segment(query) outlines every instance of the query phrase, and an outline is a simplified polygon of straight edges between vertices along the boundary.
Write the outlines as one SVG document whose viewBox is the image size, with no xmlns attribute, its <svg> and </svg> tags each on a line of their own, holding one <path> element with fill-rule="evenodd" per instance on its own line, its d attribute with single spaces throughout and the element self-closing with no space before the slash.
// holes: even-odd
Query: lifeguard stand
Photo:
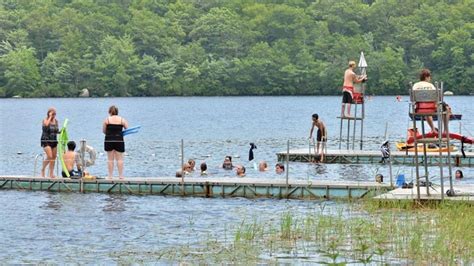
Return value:
<svg viewBox="0 0 474 266">
<path fill-rule="evenodd" d="M 414 135 L 413 133 L 415 152 L 416 182 L 417 190 L 417 199 L 420 200 L 420 180 L 423 176 L 425 179 L 426 190 L 427 195 L 430 195 L 430 187 L 427 152 L 427 145 L 432 144 L 436 144 L 439 148 L 439 163 L 441 190 L 441 199 L 444 199 L 443 162 L 446 162 L 449 172 L 450 190 L 448 196 L 454 196 L 450 150 L 449 127 L 448 125 L 443 123 L 443 116 L 449 115 L 449 110 L 443 110 L 443 82 L 439 88 L 438 83 L 435 83 L 435 90 L 413 90 L 412 83 L 410 90 L 410 116 L 413 122 Z M 427 136 L 425 128 L 424 122 L 428 116 L 437 116 L 438 130 L 438 134 L 434 136 L 433 135 Z M 418 143 L 422 144 L 423 153 L 422 154 L 422 161 L 424 168 L 424 175 L 420 175 L 420 169 Z M 416 117 L 420 117 L 421 127 L 421 136 L 418 132 L 416 124 L 417 121 Z M 442 148 L 444 144 L 447 146 L 447 157 L 443 157 L 443 153 Z M 446 135 L 442 133 L 446 131 Z"/>
<path fill-rule="evenodd" d="M 346 125 L 347 129 L 347 135 L 345 136 L 346 148 L 347 150 L 351 149 L 354 150 L 356 141 L 357 124 L 360 123 L 360 150 L 362 150 L 363 144 L 363 133 L 365 113 L 365 105 L 364 101 L 365 85 L 364 83 L 360 83 L 355 86 L 355 90 L 353 94 L 353 101 L 352 105 L 354 111 L 353 116 L 349 117 L 344 116 L 341 112 L 341 116 L 337 116 L 340 120 L 340 136 L 339 149 L 343 148 L 342 147 L 343 137 L 344 126 Z M 350 147 L 352 142 L 352 148 Z"/>
<path fill-rule="evenodd" d="M 363 135 L 365 112 L 365 103 L 364 98 L 366 86 L 366 83 L 359 83 L 354 86 L 353 98 L 353 102 L 351 105 L 354 111 L 353 116 L 347 118 L 343 113 L 338 117 L 340 120 L 340 126 L 339 149 L 343 148 L 342 147 L 344 126 L 344 121 L 346 121 L 347 129 L 347 135 L 345 136 L 346 144 L 346 149 L 349 150 L 352 142 L 352 150 L 356 149 L 355 148 L 357 125 L 359 121 L 360 124 L 360 150 L 362 150 L 363 144 Z M 367 62 L 366 62 L 363 51 L 361 52 L 359 60 L 358 67 L 360 71 L 360 75 L 366 75 Z M 351 126 L 351 121 L 354 123 Z"/>
</svg>

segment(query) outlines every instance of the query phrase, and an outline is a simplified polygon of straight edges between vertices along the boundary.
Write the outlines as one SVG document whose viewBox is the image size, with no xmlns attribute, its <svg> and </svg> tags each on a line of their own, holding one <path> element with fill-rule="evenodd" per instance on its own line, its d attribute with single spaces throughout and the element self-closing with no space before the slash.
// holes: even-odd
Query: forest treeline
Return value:
<svg viewBox="0 0 474 266">
<path fill-rule="evenodd" d="M 368 94 L 406 94 L 409 81 L 417 81 L 417 74 L 422 67 L 431 68 L 434 79 L 445 81 L 445 88 L 457 94 L 468 94 L 474 92 L 474 1 L 470 0 L 279 0 L 268 1 L 224 0 L 125 0 L 119 1 L 93 0 L 2 0 L 0 6 L 0 97 L 63 97 L 77 96 L 81 90 L 87 88 L 93 96 L 228 95 L 331 95 L 340 94 L 343 73 L 349 60 L 358 60 L 360 51 L 364 51 L 368 65 Z"/>
</svg>

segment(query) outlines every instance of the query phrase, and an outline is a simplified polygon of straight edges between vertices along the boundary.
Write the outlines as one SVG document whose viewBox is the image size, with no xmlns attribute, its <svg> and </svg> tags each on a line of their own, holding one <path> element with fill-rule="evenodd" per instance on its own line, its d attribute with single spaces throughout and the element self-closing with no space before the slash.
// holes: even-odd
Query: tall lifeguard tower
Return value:
<svg viewBox="0 0 474 266">
<path fill-rule="evenodd" d="M 444 173 L 443 168 L 444 164 L 448 168 L 449 182 L 449 189 L 446 195 L 454 197 L 453 180 L 451 158 L 451 150 L 449 128 L 449 123 L 444 123 L 444 117 L 450 115 L 443 101 L 443 82 L 440 87 L 436 81 L 435 89 L 425 90 L 414 90 L 412 84 L 410 90 L 410 116 L 413 122 L 412 136 L 408 139 L 413 143 L 415 150 L 416 183 L 417 199 L 421 200 L 420 191 L 420 187 L 426 186 L 426 193 L 429 197 L 432 184 L 430 181 L 429 172 L 427 151 L 428 145 L 436 145 L 439 151 L 438 154 L 439 157 L 438 162 L 440 177 L 441 195 L 441 199 L 444 199 Z M 426 132 L 424 122 L 428 117 L 436 117 L 438 132 Z M 417 116 L 421 121 L 421 132 L 418 132 L 417 123 Z M 423 165 L 424 173 L 421 173 L 421 164 Z M 443 151 L 443 147 L 447 147 L 447 151 Z"/>
<path fill-rule="evenodd" d="M 358 129 L 360 130 L 360 139 L 358 139 L 360 146 L 359 146 L 361 151 L 363 147 L 363 135 L 365 112 L 365 103 L 364 98 L 366 86 L 366 83 L 363 82 L 354 84 L 353 101 L 352 103 L 354 112 L 353 116 L 347 117 L 343 113 L 338 117 L 336 117 L 340 119 L 340 128 L 339 147 L 341 150 L 343 141 L 345 140 L 347 150 L 351 149 L 354 150 L 356 145 L 356 137 Z M 363 52 L 361 52 L 358 64 L 358 70 L 360 75 L 366 75 L 367 62 L 366 61 Z M 347 129 L 347 133 L 344 137 L 343 133 L 345 130 L 345 125 Z M 356 127 L 359 123 L 359 128 Z"/>
</svg>

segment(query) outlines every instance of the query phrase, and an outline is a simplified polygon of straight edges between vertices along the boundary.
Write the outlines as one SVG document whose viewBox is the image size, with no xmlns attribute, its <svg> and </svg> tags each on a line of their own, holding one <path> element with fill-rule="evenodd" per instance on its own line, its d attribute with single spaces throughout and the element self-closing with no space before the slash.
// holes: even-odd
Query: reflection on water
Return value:
<svg viewBox="0 0 474 266">
<path fill-rule="evenodd" d="M 51 193 L 43 192 L 27 193 L 20 191 L 0 191 L 0 202 L 9 202 L 2 207 L 2 219 L 0 219 L 0 239 L 9 244 L 8 248 L 0 249 L 0 261 L 5 263 L 46 262 L 65 263 L 69 262 L 84 263 L 95 263 L 99 260 L 112 262 L 118 259 L 120 255 L 134 250 L 155 251 L 177 246 L 199 243 L 207 239 L 232 240 L 237 229 L 242 221 L 278 221 L 284 213 L 291 211 L 303 215 L 308 213 L 319 212 L 323 209 L 325 213 L 333 212 L 336 205 L 330 202 L 283 200 L 279 201 L 259 199 L 251 200 L 239 198 L 225 199 L 190 198 L 151 196 L 130 196 L 122 195 L 67 193 Z M 50 202 L 61 207 L 51 214 Z M 62 256 L 65 254 L 78 254 L 78 256 Z"/>
<path fill-rule="evenodd" d="M 62 204 L 60 200 L 58 200 L 58 194 L 48 194 L 50 193 L 46 194 L 46 200 L 41 207 L 41 208 L 55 210 L 60 210 L 62 206 Z"/>
<path fill-rule="evenodd" d="M 127 197 L 123 195 L 119 194 L 107 194 L 107 198 L 104 199 L 105 203 L 105 204 L 102 209 L 105 212 L 121 212 L 125 211 L 127 204 Z"/>
</svg>

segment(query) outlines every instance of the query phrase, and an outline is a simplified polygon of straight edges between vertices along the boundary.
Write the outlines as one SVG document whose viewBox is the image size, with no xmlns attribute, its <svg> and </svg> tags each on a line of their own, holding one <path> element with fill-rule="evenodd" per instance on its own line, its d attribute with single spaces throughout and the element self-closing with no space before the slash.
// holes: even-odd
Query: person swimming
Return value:
<svg viewBox="0 0 474 266">
<path fill-rule="evenodd" d="M 283 164 L 281 163 L 277 163 L 275 166 L 275 172 L 278 174 L 282 174 L 285 170 L 285 168 Z"/>
<path fill-rule="evenodd" d="M 231 156 L 226 156 L 222 165 L 222 168 L 226 170 L 231 170 L 233 169 L 232 158 Z"/>
<path fill-rule="evenodd" d="M 462 171 L 458 169 L 459 170 L 456 170 L 455 174 L 455 178 L 457 179 L 461 179 L 465 176 L 463 176 L 463 172 Z"/>
<path fill-rule="evenodd" d="M 200 167 L 201 173 L 200 172 L 201 176 L 206 176 L 208 175 L 207 170 L 207 166 L 206 162 L 202 162 L 204 163 L 201 163 Z"/>
<path fill-rule="evenodd" d="M 192 172 L 196 169 L 195 168 L 196 163 L 194 159 L 190 159 L 188 160 L 188 164 L 189 164 L 191 168 L 191 172 Z"/>
<path fill-rule="evenodd" d="M 246 168 L 242 165 L 237 165 L 236 168 L 236 175 L 239 177 L 245 177 Z"/>
</svg>

